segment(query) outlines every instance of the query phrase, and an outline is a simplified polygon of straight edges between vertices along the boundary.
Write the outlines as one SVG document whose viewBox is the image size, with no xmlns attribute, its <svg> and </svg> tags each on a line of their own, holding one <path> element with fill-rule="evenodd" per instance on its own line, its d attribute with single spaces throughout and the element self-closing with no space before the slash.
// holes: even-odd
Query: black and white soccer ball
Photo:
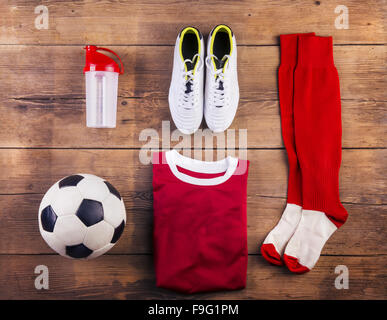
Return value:
<svg viewBox="0 0 387 320">
<path fill-rule="evenodd" d="M 61 255 L 69 258 L 86 259 L 96 258 L 111 249 L 120 237 L 126 224 L 126 213 L 124 203 L 118 191 L 107 181 L 94 175 L 86 174 L 76 174 L 64 178 L 53 185 L 46 193 L 41 202 L 39 210 L 39 227 L 41 235 L 50 247 Z"/>
</svg>

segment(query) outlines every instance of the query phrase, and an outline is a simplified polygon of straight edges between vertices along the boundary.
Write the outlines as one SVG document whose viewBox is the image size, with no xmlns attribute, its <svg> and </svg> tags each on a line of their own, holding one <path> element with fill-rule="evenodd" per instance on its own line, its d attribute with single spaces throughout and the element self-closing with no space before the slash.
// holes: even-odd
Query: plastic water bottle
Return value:
<svg viewBox="0 0 387 320">
<path fill-rule="evenodd" d="M 120 58 L 116 53 L 109 49 L 89 45 L 84 48 L 86 51 L 86 63 L 83 71 L 84 71 L 86 83 L 86 111 L 87 127 L 102 128 L 116 128 L 117 103 L 118 81 L 119 74 L 123 74 L 124 70 L 122 62 Z M 97 51 L 106 51 L 115 55 L 120 60 L 120 68 L 118 65 L 113 59 Z"/>
</svg>

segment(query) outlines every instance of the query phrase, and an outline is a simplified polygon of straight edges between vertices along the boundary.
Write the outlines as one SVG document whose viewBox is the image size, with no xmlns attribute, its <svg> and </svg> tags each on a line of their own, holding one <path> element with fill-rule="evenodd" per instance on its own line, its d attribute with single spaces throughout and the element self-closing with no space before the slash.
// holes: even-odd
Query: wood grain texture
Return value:
<svg viewBox="0 0 387 320">
<path fill-rule="evenodd" d="M 233 28 L 239 44 L 272 44 L 277 42 L 277 36 L 284 33 L 317 31 L 321 35 L 333 35 L 338 43 L 386 43 L 384 31 L 386 5 L 384 0 L 359 1 L 347 0 L 345 4 L 349 11 L 349 29 L 335 29 L 335 20 L 339 14 L 334 12 L 339 3 L 333 0 L 317 1 L 260 1 L 256 0 L 226 1 L 162 1 L 153 0 L 149 1 L 45 1 L 44 3 L 48 8 L 50 17 L 49 30 L 37 30 L 34 26 L 35 17 L 34 10 L 36 3 L 26 0 L 5 2 L 0 5 L 0 14 L 3 18 L 0 44 L 82 44 L 86 43 L 109 44 L 174 44 L 175 36 L 181 28 L 188 24 L 196 26 L 205 34 L 209 33 L 212 27 L 221 23 L 227 23 Z"/>
<path fill-rule="evenodd" d="M 56 181 L 67 175 L 79 172 L 91 172 L 107 179 L 122 193 L 127 209 L 128 223 L 122 239 L 111 252 L 123 254 L 140 254 L 152 252 L 152 208 L 151 165 L 145 165 L 140 162 L 138 150 L 95 150 L 19 149 L 17 150 L 3 150 L 0 154 L 0 164 L 3 169 L 0 174 L 0 206 L 3 210 L 0 216 L 0 230 L 8 230 L 0 235 L 0 253 L 16 253 L 31 254 L 51 252 L 39 236 L 37 222 L 37 211 L 44 192 Z M 359 254 L 366 255 L 386 252 L 386 246 L 383 239 L 387 211 L 386 184 L 385 178 L 387 150 L 344 150 L 340 184 L 341 198 L 350 215 L 348 222 L 332 238 L 324 249 L 326 254 Z M 259 245 L 281 216 L 286 200 L 287 176 L 286 154 L 284 150 L 248 150 L 247 156 L 251 163 L 248 187 L 248 240 L 250 253 L 256 253 Z M 204 156 L 201 151 L 195 153 L 188 151 L 190 156 Z M 25 245 L 21 238 L 26 240 L 29 245 Z"/>
<path fill-rule="evenodd" d="M 300 276 L 292 274 L 285 268 L 270 266 L 261 256 L 249 256 L 247 287 L 243 290 L 190 295 L 181 295 L 167 290 L 156 288 L 152 260 L 152 256 L 103 256 L 95 260 L 87 261 L 76 261 L 52 255 L 26 256 L 17 256 L 1 255 L 0 260 L 0 267 L 2 271 L 0 275 L 0 299 L 155 299 L 308 299 L 384 299 L 386 294 L 384 269 L 386 264 L 386 256 L 362 257 L 336 257 L 322 256 L 313 271 Z M 50 290 L 35 290 L 34 285 L 35 276 L 34 271 L 36 266 L 43 264 L 49 268 L 50 280 Z M 349 270 L 349 290 L 337 290 L 333 284 L 337 275 L 334 271 L 337 265 L 346 265 Z"/>
<path fill-rule="evenodd" d="M 387 250 L 384 231 L 387 214 L 387 205 L 355 204 L 343 203 L 350 215 L 348 220 L 343 227 L 332 236 L 324 247 L 323 255 L 357 255 L 372 256 L 378 254 L 384 254 Z M 54 253 L 47 245 L 40 235 L 37 218 L 38 210 L 42 195 L 28 194 L 24 195 L 0 196 L 0 203 L 2 210 L 0 217 L 0 230 L 7 230 L 0 233 L 0 254 L 44 254 Z M 151 191 L 143 193 L 133 191 L 122 193 L 126 205 L 128 221 L 124 232 L 118 243 L 108 254 L 151 254 L 153 250 L 152 240 L 153 220 L 152 196 Z M 258 254 L 260 246 L 268 233 L 277 223 L 286 204 L 286 199 L 273 197 L 257 196 L 250 190 L 247 206 L 248 222 L 248 250 L 250 254 Z"/>
<path fill-rule="evenodd" d="M 2 57 L 0 64 L 0 89 L 1 99 L 30 99 L 38 102 L 43 100 L 60 102 L 65 99 L 84 99 L 85 94 L 83 70 L 85 62 L 85 52 L 80 45 L 76 46 L 68 45 L 64 46 L 24 45 L 0 46 L 0 53 Z M 122 98 L 167 98 L 172 71 L 173 55 L 174 46 L 108 46 L 120 55 L 125 67 L 125 73 L 119 77 L 119 88 L 118 95 Z M 387 101 L 387 92 L 383 90 L 386 79 L 385 63 L 387 56 L 387 47 L 379 45 L 334 46 L 334 56 L 340 79 L 341 91 L 341 99 L 346 100 L 364 100 Z M 277 100 L 278 96 L 277 77 L 277 72 L 280 61 L 279 46 L 238 46 L 238 70 L 241 98 L 248 100 Z"/>
<path fill-rule="evenodd" d="M 170 116 L 167 99 L 150 98 L 142 99 L 132 99 L 118 98 L 117 128 L 113 129 L 95 129 L 86 127 L 85 103 L 84 99 L 33 99 L 20 99 L 4 101 L 0 107 L 0 120 L 2 124 L 0 130 L 0 142 L 3 147 L 76 148 L 141 148 L 152 139 L 152 145 L 161 146 L 167 142 L 173 147 L 181 140 L 187 141 L 189 147 L 194 147 L 194 138 L 180 133 L 176 128 Z M 386 144 L 387 127 L 384 120 L 387 108 L 387 102 L 349 100 L 342 102 L 343 148 L 385 148 Z M 230 143 L 239 144 L 240 129 L 247 129 L 247 148 L 283 148 L 278 101 L 258 101 L 242 99 L 239 104 L 238 114 L 230 128 L 235 134 L 235 139 L 229 139 Z M 203 120 L 200 132 L 216 141 L 216 136 L 220 137 L 225 136 L 227 141 L 227 134 L 212 135 Z M 170 129 L 163 132 L 167 135 L 163 138 L 162 121 L 168 121 L 167 125 Z"/>
<path fill-rule="evenodd" d="M 120 75 L 117 128 L 109 130 L 90 129 L 85 127 L 85 91 L 82 73 L 84 53 L 81 47 L 69 46 L 52 47 L 30 46 L 0 46 L 0 53 L 4 58 L 0 64 L 0 93 L 0 145 L 6 147 L 92 147 L 127 148 L 140 147 L 145 143 L 138 140 L 142 129 L 152 128 L 158 131 L 158 141 L 162 143 L 161 130 L 161 120 L 171 121 L 167 100 L 172 58 L 172 47 L 156 47 L 159 52 L 158 59 L 154 59 L 154 47 L 120 47 L 112 48 L 121 54 L 126 67 L 126 74 Z M 335 55 L 341 82 L 343 125 L 343 146 L 351 148 L 360 147 L 386 147 L 385 137 L 387 133 L 385 118 L 387 103 L 385 60 L 387 51 L 386 46 L 340 46 L 335 48 Z M 237 129 L 248 128 L 248 148 L 274 148 L 283 147 L 281 136 L 276 74 L 279 62 L 278 47 L 242 47 L 239 51 L 239 73 L 241 96 L 238 114 L 230 128 Z M 15 64 L 14 71 L 10 73 L 7 66 Z M 176 129 L 172 121 L 171 131 Z M 203 122 L 202 129 L 207 128 Z M 160 65 L 159 61 L 166 61 Z"/>
<path fill-rule="evenodd" d="M 35 193 L 44 194 L 54 182 L 64 177 L 78 172 L 82 173 L 92 173 L 107 179 L 123 193 L 130 191 L 147 192 L 151 190 L 152 173 L 151 166 L 140 162 L 140 155 L 138 150 L 113 150 L 31 149 L 2 149 L 0 155 L 0 164 L 2 168 L 0 172 L 0 194 L 16 194 Z M 340 182 L 341 200 L 348 203 L 369 204 L 387 204 L 385 172 L 387 164 L 387 149 L 366 149 L 364 150 L 343 150 L 342 167 L 340 173 Z M 286 152 L 282 150 L 248 150 L 247 157 L 251 161 L 248 187 L 249 197 L 261 196 L 285 198 L 287 189 L 287 165 Z M 151 152 L 144 152 L 141 156 L 141 162 L 151 158 Z M 216 160 L 216 155 L 223 159 L 224 155 L 220 155 L 222 150 L 216 150 L 210 159 Z M 195 157 L 202 156 L 202 151 L 193 153 L 189 150 L 185 153 Z M 234 155 L 246 156 L 243 151 Z"/>
<path fill-rule="evenodd" d="M 0 299 L 294 299 L 387 299 L 386 282 L 387 245 L 385 239 L 387 204 L 386 186 L 387 154 L 386 144 L 387 128 L 387 75 L 386 0 L 359 1 L 347 0 L 344 4 L 349 8 L 349 29 L 336 29 L 334 23 L 338 14 L 333 11 L 340 3 L 332 0 L 314 1 L 289 0 L 191 1 L 134 0 L 130 1 L 43 1 L 49 11 L 49 30 L 37 30 L 34 26 L 36 2 L 25 0 L 1 1 L 0 65 Z M 215 153 L 219 159 L 225 156 L 219 136 L 209 138 L 209 150 L 203 152 L 200 145 L 194 145 L 191 137 L 179 136 L 171 122 L 172 142 L 168 136 L 161 136 L 162 120 L 171 121 L 167 102 L 175 39 L 180 29 L 188 24 L 198 27 L 206 38 L 211 28 L 219 23 L 226 23 L 232 27 L 238 41 L 238 67 L 241 99 L 237 115 L 231 128 L 236 129 L 236 148 L 240 137 L 238 129 L 247 129 L 247 153 L 241 149 L 235 153 L 251 161 L 248 186 L 248 243 L 249 259 L 247 289 L 239 291 L 211 293 L 187 296 L 156 288 L 152 259 L 152 206 L 151 165 L 140 162 L 139 157 L 149 155 L 143 146 L 169 149 L 177 144 L 186 148 L 185 155 L 197 157 L 211 154 L 213 148 L 219 148 Z M 277 87 L 277 71 L 280 61 L 278 36 L 282 34 L 313 31 L 322 36 L 332 35 L 334 40 L 334 56 L 340 79 L 342 106 L 343 138 L 343 159 L 340 174 L 340 197 L 349 213 L 348 221 L 329 239 L 315 268 L 304 276 L 295 276 L 283 268 L 270 266 L 258 253 L 258 247 L 280 217 L 286 202 L 287 182 L 287 156 L 282 144 Z M 86 262 L 65 259 L 53 253 L 40 236 L 38 231 L 37 210 L 44 193 L 58 179 L 77 172 L 87 172 L 102 176 L 114 184 L 123 196 L 128 214 L 128 222 L 121 239 L 111 251 L 96 260 Z M 125 73 L 119 80 L 117 128 L 111 130 L 89 129 L 85 127 L 84 79 L 82 73 L 85 44 L 105 45 L 119 53 L 125 65 Z M 34 267 L 40 264 L 48 265 L 50 272 L 50 291 L 34 290 Z M 334 268 L 341 263 L 349 268 L 349 290 L 336 290 Z M 153 140 L 141 130 L 152 128 Z"/>
</svg>

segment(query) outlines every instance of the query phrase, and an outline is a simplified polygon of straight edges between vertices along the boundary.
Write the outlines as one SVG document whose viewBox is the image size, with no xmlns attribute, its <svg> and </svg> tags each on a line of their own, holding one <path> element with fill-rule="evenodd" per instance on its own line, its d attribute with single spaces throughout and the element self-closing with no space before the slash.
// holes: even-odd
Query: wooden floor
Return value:
<svg viewBox="0 0 387 320">
<path fill-rule="evenodd" d="M 387 134 L 386 1 L 343 1 L 349 10 L 349 29 L 335 29 L 337 1 L 252 1 L 41 1 L 49 10 L 49 30 L 37 30 L 34 25 L 36 1 L 1 1 L 0 57 L 0 299 L 41 299 L 98 298 L 137 299 L 141 298 L 270 299 L 387 299 L 386 267 L 387 263 L 386 219 L 387 211 L 386 181 L 387 161 L 386 138 Z M 151 166 L 140 163 L 139 153 L 145 142 L 139 138 L 143 129 L 152 128 L 158 132 L 157 147 L 168 146 L 169 140 L 161 138 L 162 120 L 170 121 L 167 97 L 173 57 L 173 47 L 178 31 L 185 25 L 196 26 L 207 36 L 212 27 L 224 22 L 232 27 L 238 42 L 238 61 L 241 101 L 232 129 L 239 129 L 247 129 L 248 157 L 251 162 L 248 190 L 248 236 L 249 260 L 247 289 L 239 291 L 187 296 L 156 288 L 152 260 L 152 203 Z M 281 136 L 276 74 L 279 62 L 279 34 L 312 31 L 324 36 L 332 35 L 334 39 L 334 57 L 340 77 L 343 125 L 343 158 L 340 176 L 340 193 L 342 201 L 349 213 L 348 222 L 328 240 L 317 266 L 306 275 L 293 275 L 285 269 L 268 265 L 258 252 L 258 247 L 279 218 L 286 202 L 287 162 Z M 65 259 L 53 253 L 40 236 L 37 221 L 38 206 L 45 191 L 61 177 L 78 172 L 94 173 L 111 181 L 123 195 L 128 215 L 128 223 L 121 239 L 109 253 L 95 260 L 86 262 Z M 84 44 L 104 45 L 118 52 L 125 65 L 125 73 L 119 80 L 118 117 L 116 130 L 87 129 L 85 125 L 84 50 Z M 50 289 L 38 291 L 34 288 L 35 265 L 47 265 L 50 273 Z M 346 265 L 349 270 L 349 290 L 337 290 L 334 285 L 336 265 Z"/>
</svg>

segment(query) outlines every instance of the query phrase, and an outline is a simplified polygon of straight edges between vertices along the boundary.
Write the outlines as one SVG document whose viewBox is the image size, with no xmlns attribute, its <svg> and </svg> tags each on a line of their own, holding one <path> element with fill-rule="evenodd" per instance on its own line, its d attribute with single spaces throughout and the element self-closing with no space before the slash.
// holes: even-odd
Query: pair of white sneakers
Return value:
<svg viewBox="0 0 387 320">
<path fill-rule="evenodd" d="M 175 45 L 172 78 L 169 93 L 169 106 L 173 120 L 177 128 L 184 134 L 192 134 L 198 129 L 202 121 L 203 113 L 208 127 L 215 133 L 223 132 L 231 125 L 237 110 L 239 99 L 239 89 L 237 73 L 237 48 L 235 36 L 230 28 L 225 25 L 218 25 L 210 33 L 207 44 L 207 56 L 204 60 L 204 42 L 203 37 L 199 30 L 193 27 L 185 27 L 178 36 Z M 204 69 L 206 65 L 206 82 L 204 91 Z"/>
</svg>

